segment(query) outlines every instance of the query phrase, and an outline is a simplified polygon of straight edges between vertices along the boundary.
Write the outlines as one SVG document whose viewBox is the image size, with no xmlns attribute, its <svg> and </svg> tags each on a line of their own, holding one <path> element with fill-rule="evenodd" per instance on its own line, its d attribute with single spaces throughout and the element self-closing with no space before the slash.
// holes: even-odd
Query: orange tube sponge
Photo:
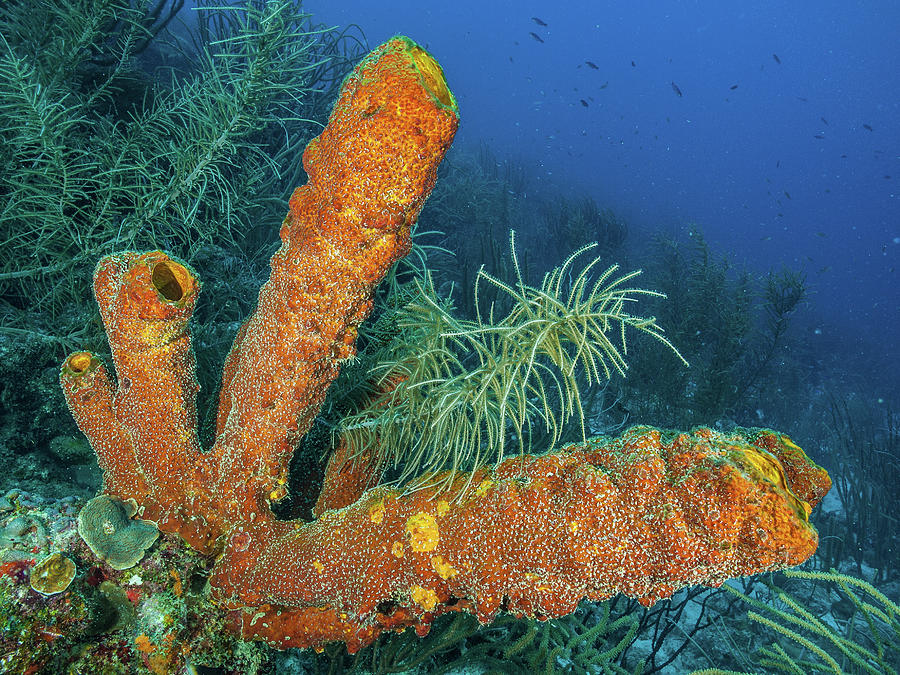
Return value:
<svg viewBox="0 0 900 675">
<path fill-rule="evenodd" d="M 225 365 L 213 448 L 201 453 L 197 436 L 195 363 L 187 327 L 200 286 L 189 267 L 159 251 L 104 257 L 95 274 L 95 291 L 110 341 L 118 382 L 114 382 L 93 354 L 78 351 L 66 360 L 60 377 L 70 409 L 98 455 L 106 492 L 127 502 L 126 515 L 154 521 L 163 532 L 178 534 L 213 563 L 211 592 L 240 635 L 282 646 L 316 647 L 340 639 L 353 651 L 373 641 L 380 632 L 410 626 L 424 634 L 439 613 L 467 610 L 486 623 L 501 611 L 542 618 L 570 613 L 582 598 L 599 600 L 621 592 L 649 604 L 689 584 L 719 585 L 724 579 L 800 564 L 815 551 L 818 536 L 807 520 L 811 509 L 828 490 L 828 477 L 785 436 L 764 430 L 663 432 L 647 427 L 540 456 L 518 457 L 471 474 L 457 473 L 429 481 L 429 485 L 451 484 L 448 493 L 431 487 L 412 492 L 385 486 L 366 489 L 380 478 L 372 447 L 353 455 L 342 445 L 330 467 L 313 523 L 276 521 L 268 504 L 284 496 L 287 470 L 296 441 L 307 431 L 343 361 L 353 356 L 357 328 L 370 312 L 374 287 L 410 246 L 410 229 L 434 183 L 437 168 L 451 142 L 458 123 L 456 104 L 435 61 L 408 38 L 394 38 L 372 52 L 346 79 L 325 131 L 303 153 L 309 183 L 294 192 L 280 232 L 282 241 L 253 314 L 239 331 Z"/>
<path fill-rule="evenodd" d="M 115 387 L 106 369 L 94 354 L 82 351 L 71 354 L 64 362 L 60 376 L 62 387 L 67 404 L 80 429 L 89 440 L 103 472 L 104 490 L 138 500 L 142 500 L 150 495 L 150 491 L 135 457 L 133 443 L 116 419 L 113 406 Z"/>
<path fill-rule="evenodd" d="M 319 496 L 312 510 L 313 517 L 317 518 L 327 511 L 342 508 L 356 502 L 366 490 L 377 485 L 380 481 L 382 473 L 379 469 L 377 454 L 371 449 L 353 455 L 346 440 L 342 438 L 329 457 Z"/>
<path fill-rule="evenodd" d="M 307 431 L 343 361 L 352 356 L 357 327 L 371 310 L 373 290 L 395 261 L 409 252 L 412 226 L 435 182 L 437 167 L 451 143 L 459 122 L 456 104 L 434 59 L 412 41 L 398 36 L 377 48 L 347 77 L 326 128 L 306 149 L 303 160 L 310 182 L 295 191 L 281 229 L 282 246 L 271 259 L 271 277 L 261 290 L 256 310 L 240 330 L 224 367 L 215 443 L 210 452 L 201 454 L 197 436 L 195 361 L 187 327 L 200 287 L 191 269 L 159 251 L 144 254 L 124 253 L 102 259 L 95 274 L 95 292 L 110 343 L 118 381 L 115 385 L 99 361 L 87 351 L 70 355 L 63 367 L 61 380 L 71 411 L 98 454 L 108 492 L 140 504 L 139 517 L 155 521 L 163 532 L 178 532 L 199 552 L 214 552 L 219 538 L 236 524 L 268 513 L 268 502 L 283 496 L 287 470 L 296 441 Z"/>
<path fill-rule="evenodd" d="M 348 508 L 327 512 L 311 525 L 265 522 L 242 533 L 241 546 L 229 547 L 211 582 L 225 605 L 255 608 L 235 611 L 234 619 L 245 636 L 269 641 L 277 647 L 319 647 L 331 640 L 343 640 L 352 651 L 372 642 L 383 629 L 413 626 L 425 633 L 434 617 L 448 611 L 469 611 L 486 623 L 502 610 L 521 616 L 548 618 L 572 612 L 581 599 L 600 600 L 621 592 L 648 605 L 690 584 L 720 585 L 725 579 L 799 565 L 817 549 L 817 533 L 807 520 L 809 494 L 798 495 L 768 467 L 773 455 L 748 441 L 747 434 L 724 435 L 704 428 L 685 435 L 639 426 L 615 440 L 598 440 L 543 456 L 508 459 L 495 468 L 476 471 L 470 492 L 454 499 L 470 477 L 460 472 L 446 495 L 427 488 L 411 493 L 376 487 Z"/>
<path fill-rule="evenodd" d="M 375 448 L 353 449 L 345 437 L 341 437 L 332 451 L 327 464 L 319 496 L 312 510 L 313 517 L 318 518 L 326 511 L 345 507 L 358 500 L 366 490 L 379 484 L 383 475 L 384 464 Z M 387 379 L 374 387 L 369 396 L 370 405 L 395 388 L 396 384 L 406 376 L 398 375 Z"/>
<path fill-rule="evenodd" d="M 163 527 L 169 518 L 179 519 L 183 485 L 199 455 L 197 432 L 195 360 L 187 327 L 200 289 L 194 271 L 159 250 L 143 254 L 125 253 L 104 257 L 95 271 L 95 293 L 109 340 L 118 380 L 115 392 L 107 373 L 92 354 L 83 351 L 69 356 L 60 375 L 70 409 L 98 455 L 108 490 L 123 499 L 134 499 L 142 505 L 142 517 L 158 521 Z"/>
<path fill-rule="evenodd" d="M 376 48 L 345 81 L 325 131 L 308 145 L 302 160 L 310 181 L 294 192 L 281 230 L 282 246 L 272 259 L 270 280 L 261 289 L 257 309 L 244 327 L 226 364 L 218 420 L 219 436 L 210 461 L 246 470 L 243 476 L 220 472 L 215 493 L 232 502 L 228 509 L 246 513 L 260 496 L 278 492 L 297 439 L 307 431 L 343 361 L 353 356 L 357 325 L 370 313 L 373 290 L 394 262 L 409 252 L 412 227 L 435 181 L 437 167 L 449 147 L 458 125 L 457 106 L 434 59 L 408 38 L 397 37 Z"/>
</svg>

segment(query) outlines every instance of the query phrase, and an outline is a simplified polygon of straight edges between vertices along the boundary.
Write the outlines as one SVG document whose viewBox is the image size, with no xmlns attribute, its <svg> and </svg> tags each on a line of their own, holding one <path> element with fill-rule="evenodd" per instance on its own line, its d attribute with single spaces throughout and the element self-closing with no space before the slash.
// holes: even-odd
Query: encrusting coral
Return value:
<svg viewBox="0 0 900 675">
<path fill-rule="evenodd" d="M 269 506 L 286 495 L 287 468 L 297 440 L 308 430 L 343 362 L 353 356 L 357 328 L 371 310 L 374 287 L 411 245 L 410 232 L 458 124 L 457 106 L 436 61 L 414 42 L 398 36 L 375 49 L 346 80 L 325 131 L 307 147 L 303 160 L 310 182 L 295 191 L 281 229 L 282 246 L 272 259 L 270 279 L 262 286 L 256 310 L 239 331 L 224 367 L 214 445 L 204 453 L 198 441 L 195 366 L 188 324 L 200 288 L 189 266 L 160 252 L 117 254 L 99 262 L 94 287 L 115 361 L 116 384 L 94 354 L 79 352 L 68 357 L 60 375 L 70 409 L 98 455 L 108 495 L 138 503 L 138 516 L 180 536 L 197 552 L 217 558 L 210 577 L 211 593 L 236 633 L 280 647 L 321 647 L 329 641 L 343 641 L 352 652 L 372 642 L 382 631 L 410 626 L 425 634 L 436 615 L 467 610 L 486 623 L 501 611 L 544 618 L 572 612 L 579 601 L 625 593 L 649 604 L 688 584 L 717 585 L 731 577 L 798 565 L 815 551 L 818 536 L 808 521 L 809 511 L 828 489 L 828 477 L 786 437 L 769 431 L 666 433 L 647 427 L 633 429 L 617 440 L 598 439 L 541 456 L 523 455 L 471 473 L 457 472 L 414 492 L 387 486 L 365 488 L 379 477 L 364 455 L 334 483 L 342 467 L 330 468 L 315 522 L 276 521 Z"/>
<path fill-rule="evenodd" d="M 112 569 L 123 570 L 131 568 L 142 559 L 146 550 L 155 542 L 159 535 L 157 528 L 150 522 L 133 519 L 138 508 L 134 500 L 124 502 L 112 496 L 101 494 L 88 501 L 78 514 L 78 532 L 82 539 L 96 556 L 108 564 Z"/>
</svg>

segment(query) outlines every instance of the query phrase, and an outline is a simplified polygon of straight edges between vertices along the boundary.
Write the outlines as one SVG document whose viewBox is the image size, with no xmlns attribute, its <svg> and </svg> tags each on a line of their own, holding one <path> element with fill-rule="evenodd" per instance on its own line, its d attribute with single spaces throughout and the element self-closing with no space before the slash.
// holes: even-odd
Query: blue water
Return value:
<svg viewBox="0 0 900 675">
<path fill-rule="evenodd" d="M 686 237 L 692 223 L 698 224 L 715 250 L 761 274 L 785 264 L 804 271 L 811 290 L 809 305 L 796 316 L 797 328 L 813 350 L 837 355 L 877 389 L 876 395 L 897 398 L 900 367 L 895 341 L 900 323 L 900 70 L 900 4 L 888 1 L 723 3 L 718 1 L 498 2 L 411 3 L 314 0 L 303 4 L 318 21 L 336 25 L 360 24 L 372 46 L 395 34 L 406 34 L 430 49 L 442 65 L 463 117 L 456 143 L 473 147 L 484 139 L 498 156 L 516 158 L 533 168 L 536 180 L 575 196 L 587 194 L 625 218 L 633 229 Z"/>
</svg>

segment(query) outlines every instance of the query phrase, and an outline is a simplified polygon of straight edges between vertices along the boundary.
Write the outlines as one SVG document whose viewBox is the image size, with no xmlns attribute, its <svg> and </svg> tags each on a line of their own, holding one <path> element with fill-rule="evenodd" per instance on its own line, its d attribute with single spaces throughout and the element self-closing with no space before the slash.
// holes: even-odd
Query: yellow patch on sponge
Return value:
<svg viewBox="0 0 900 675">
<path fill-rule="evenodd" d="M 754 470 L 766 480 L 784 491 L 795 511 L 804 521 L 808 521 L 812 509 L 808 503 L 802 500 L 794 494 L 787 480 L 783 466 L 777 456 L 759 447 L 748 447 L 744 449 L 735 447 L 731 448 L 730 457 L 745 467 Z"/>
<path fill-rule="evenodd" d="M 431 561 L 433 567 L 437 573 L 442 579 L 447 580 L 457 575 L 459 572 L 448 563 L 440 556 L 432 556 Z"/>
<path fill-rule="evenodd" d="M 432 611 L 439 601 L 438 597 L 434 590 L 424 588 L 417 585 L 411 588 L 410 592 L 412 600 L 421 606 L 424 610 L 429 612 Z"/>
<path fill-rule="evenodd" d="M 494 483 L 491 479 L 484 479 L 478 486 L 475 491 L 476 496 L 482 496 L 485 494 L 493 487 Z"/>
<path fill-rule="evenodd" d="M 378 502 L 369 509 L 368 514 L 371 522 L 378 524 L 382 522 L 384 516 L 385 510 L 383 502 Z"/>
<path fill-rule="evenodd" d="M 792 441 L 792 439 L 787 436 L 782 434 L 780 438 L 783 444 L 787 447 L 793 450 L 803 452 L 802 448 L 801 448 Z"/>
<path fill-rule="evenodd" d="M 415 552 L 428 552 L 433 550 L 437 547 L 439 540 L 439 534 L 437 522 L 433 515 L 423 512 L 419 512 L 408 519 L 406 525 L 407 534 L 409 537 L 411 549 Z"/>
</svg>

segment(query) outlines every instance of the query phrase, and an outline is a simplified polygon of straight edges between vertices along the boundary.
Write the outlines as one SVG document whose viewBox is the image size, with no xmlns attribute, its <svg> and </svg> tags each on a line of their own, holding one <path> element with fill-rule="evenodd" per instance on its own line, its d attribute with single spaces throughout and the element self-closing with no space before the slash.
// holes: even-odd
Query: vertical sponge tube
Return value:
<svg viewBox="0 0 900 675">
<path fill-rule="evenodd" d="M 69 405 L 77 422 L 97 450 L 105 472 L 106 490 L 124 498 L 136 498 L 144 507 L 143 517 L 165 524 L 168 516 L 184 503 L 184 485 L 199 454 L 196 425 L 196 396 L 195 361 L 188 328 L 200 285 L 191 269 L 158 250 L 144 254 L 126 253 L 104 257 L 95 271 L 95 293 L 109 340 L 118 381 L 116 387 L 93 356 L 82 351 L 67 358 L 61 376 Z"/>
<path fill-rule="evenodd" d="M 107 371 L 96 356 L 89 352 L 77 352 L 70 355 L 63 364 L 60 379 L 68 406 L 81 430 L 89 440 L 97 455 L 99 464 L 104 473 L 104 489 L 125 499 L 142 500 L 149 492 L 142 472 L 136 461 L 133 444 L 116 420 L 113 408 L 115 389 Z"/>
<path fill-rule="evenodd" d="M 269 493 L 282 479 L 296 440 L 308 430 L 341 363 L 353 355 L 357 327 L 370 311 L 372 292 L 394 262 L 410 251 L 412 227 L 435 181 L 437 167 L 451 143 L 458 124 L 457 106 L 434 59 L 408 38 L 397 37 L 376 48 L 346 79 L 325 130 L 308 145 L 302 160 L 310 181 L 295 191 L 281 229 L 282 246 L 271 260 L 271 276 L 260 292 L 257 308 L 242 330 L 226 366 L 218 418 L 219 435 L 210 459 L 226 469 L 215 493 L 227 500 L 233 495 L 236 512 L 253 508 L 253 497 Z M 234 472 L 244 472 L 236 482 Z"/>
</svg>

